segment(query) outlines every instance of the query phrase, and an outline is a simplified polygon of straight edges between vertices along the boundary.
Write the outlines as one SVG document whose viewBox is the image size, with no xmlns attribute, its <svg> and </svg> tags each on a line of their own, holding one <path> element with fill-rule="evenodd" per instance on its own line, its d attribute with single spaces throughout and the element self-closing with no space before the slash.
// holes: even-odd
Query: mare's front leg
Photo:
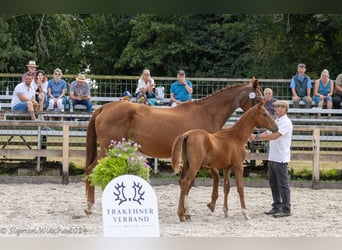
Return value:
<svg viewBox="0 0 342 250">
<path fill-rule="evenodd" d="M 230 191 L 230 167 L 229 169 L 225 169 L 223 170 L 224 180 L 224 202 L 223 209 L 225 217 L 228 217 L 228 195 Z"/>
<path fill-rule="evenodd" d="M 244 198 L 244 194 L 243 177 L 243 167 L 242 162 L 237 169 L 234 169 L 234 174 L 235 174 L 237 190 L 240 198 L 240 202 L 243 216 L 244 216 L 247 221 L 249 218 L 246 207 Z"/>
<path fill-rule="evenodd" d="M 218 189 L 220 177 L 219 174 L 219 170 L 217 169 L 210 169 L 210 173 L 213 180 L 213 187 L 212 191 L 211 202 L 207 204 L 208 208 L 212 211 L 210 212 L 214 212 L 216 204 L 216 203 L 218 196 Z"/>
</svg>

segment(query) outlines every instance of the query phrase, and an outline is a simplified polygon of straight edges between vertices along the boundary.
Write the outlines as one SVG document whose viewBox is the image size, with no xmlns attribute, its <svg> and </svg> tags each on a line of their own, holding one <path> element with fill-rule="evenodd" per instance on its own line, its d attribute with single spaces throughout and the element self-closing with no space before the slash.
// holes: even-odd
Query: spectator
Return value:
<svg viewBox="0 0 342 250">
<path fill-rule="evenodd" d="M 291 152 L 290 153 L 293 126 L 291 120 L 288 118 L 287 113 L 289 105 L 286 101 L 277 101 L 273 103 L 277 119 L 276 120 L 279 130 L 275 133 L 271 133 L 267 131 L 261 134 L 256 135 L 252 134 L 249 139 L 253 141 L 258 140 L 264 141 L 265 140 L 270 141 L 270 147 L 268 159 L 268 178 L 273 200 L 272 207 L 270 211 L 265 212 L 266 215 L 273 215 L 273 217 L 285 217 L 291 215 L 290 192 L 288 169 L 288 163 L 290 162 Z"/>
<path fill-rule="evenodd" d="M 57 68 L 54 71 L 53 75 L 53 79 L 48 80 L 48 96 L 47 100 L 48 104 L 48 110 L 52 110 L 57 108 L 58 110 L 63 111 L 66 103 L 66 99 L 65 95 L 67 88 L 67 84 L 65 80 L 61 79 L 62 75 L 62 73 L 61 69 Z"/>
<path fill-rule="evenodd" d="M 328 103 L 327 104 L 327 108 L 332 110 L 332 98 L 334 87 L 334 82 L 330 79 L 329 78 L 329 71 L 326 69 L 324 69 L 321 74 L 320 79 L 315 80 L 314 93 L 314 97 L 313 97 L 315 102 L 319 108 L 323 108 L 324 102 Z"/>
<path fill-rule="evenodd" d="M 26 65 L 28 70 L 28 72 L 30 72 L 31 73 L 33 78 L 35 78 L 36 74 L 36 69 L 38 66 L 34 60 L 30 60 L 28 64 Z M 22 78 L 22 82 L 25 82 L 25 75 L 23 75 Z"/>
<path fill-rule="evenodd" d="M 48 81 L 45 72 L 42 70 L 37 70 L 34 79 L 31 84 L 35 91 L 35 100 L 39 103 L 38 107 L 40 112 L 44 111 L 43 110 L 44 105 L 46 104 L 47 96 Z"/>
<path fill-rule="evenodd" d="M 86 82 L 86 78 L 84 74 L 78 74 L 76 78 L 76 81 L 73 81 L 70 86 L 70 100 L 69 98 L 70 111 L 73 111 L 73 107 L 75 107 L 75 105 L 84 105 L 86 108 L 86 112 L 91 112 L 92 110 L 92 106 L 90 90 L 90 85 Z"/>
<path fill-rule="evenodd" d="M 312 87 L 311 78 L 305 74 L 306 70 L 306 68 L 305 64 L 301 63 L 299 63 L 297 69 L 298 73 L 294 76 L 292 77 L 290 85 L 291 90 L 292 94 L 293 107 L 295 108 L 299 108 L 299 104 L 300 100 L 303 100 L 306 108 L 311 108 L 312 106 L 311 89 Z"/>
<path fill-rule="evenodd" d="M 269 88 L 265 88 L 264 93 L 264 99 L 265 101 L 264 106 L 269 113 L 270 115 L 274 117 L 275 113 L 275 111 L 273 103 L 276 101 L 277 101 L 273 96 L 273 90 Z M 255 143 L 262 145 L 259 148 L 259 152 L 262 153 L 268 152 L 269 147 L 269 143 L 268 141 L 264 141 L 262 142 L 249 142 L 251 143 L 250 145 L 251 149 L 252 149 L 256 146 Z M 263 166 L 267 167 L 268 166 L 268 162 L 267 160 L 263 160 Z M 265 131 L 264 130 L 260 130 L 261 133 Z M 252 153 L 253 150 L 251 150 Z M 256 152 L 255 149 L 254 152 Z"/>
<path fill-rule="evenodd" d="M 341 108 L 342 96 L 342 74 L 339 74 L 336 79 L 335 82 L 335 93 L 333 97 L 333 108 L 335 109 L 339 109 Z"/>
<path fill-rule="evenodd" d="M 179 70 L 177 73 L 177 81 L 176 81 L 172 83 L 170 92 L 171 106 L 177 106 L 177 105 L 187 101 L 191 100 L 193 91 L 191 81 L 187 80 L 186 81 L 186 76 L 184 70 Z"/>
<path fill-rule="evenodd" d="M 136 90 L 135 92 L 135 96 L 137 96 L 139 92 L 143 92 L 146 96 L 148 98 L 154 98 L 155 96 L 153 92 L 153 90 L 155 86 L 154 80 L 152 77 L 151 79 L 150 70 L 146 69 L 144 69 L 142 74 L 138 81 L 138 85 Z"/>
<path fill-rule="evenodd" d="M 273 90 L 269 88 L 265 88 L 264 93 L 264 99 L 265 101 L 264 106 L 271 116 L 274 116 L 275 114 L 274 105 L 272 104 L 276 101 L 277 101 L 273 96 Z"/>
<path fill-rule="evenodd" d="M 31 85 L 32 79 L 32 73 L 28 72 L 24 74 L 25 81 L 18 84 L 15 88 L 13 92 L 13 98 L 12 96 L 11 106 L 13 111 L 27 111 L 31 113 L 31 119 L 36 121 L 36 117 L 34 113 L 34 109 L 39 105 L 35 99 L 35 91 Z"/>
</svg>

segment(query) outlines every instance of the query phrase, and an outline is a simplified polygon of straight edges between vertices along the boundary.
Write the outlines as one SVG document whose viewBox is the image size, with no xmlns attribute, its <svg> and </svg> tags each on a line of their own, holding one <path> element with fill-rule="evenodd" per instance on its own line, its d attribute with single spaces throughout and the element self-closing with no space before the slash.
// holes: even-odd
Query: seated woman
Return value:
<svg viewBox="0 0 342 250">
<path fill-rule="evenodd" d="M 313 101 L 318 104 L 316 105 L 320 108 L 324 108 L 323 107 L 325 101 L 327 105 L 327 109 L 332 109 L 332 98 L 334 87 L 334 82 L 330 79 L 329 78 L 329 71 L 326 69 L 324 69 L 321 74 L 321 77 L 315 81 L 314 92 Z"/>
<path fill-rule="evenodd" d="M 138 96 L 139 92 L 143 92 L 146 96 L 148 98 L 154 98 L 155 96 L 153 92 L 153 90 L 155 86 L 154 80 L 152 77 L 151 79 L 150 70 L 146 69 L 144 69 L 142 74 L 138 81 L 138 85 L 136 90 L 135 92 L 135 96 Z"/>
<path fill-rule="evenodd" d="M 47 93 L 48 83 L 46 75 L 44 71 L 42 70 L 37 70 L 34 79 L 31 84 L 35 91 L 35 98 L 38 103 L 39 111 L 42 112 L 43 110 L 44 104 L 46 103 L 47 97 Z"/>
<path fill-rule="evenodd" d="M 48 80 L 48 96 L 47 100 L 48 102 L 48 110 L 59 109 L 57 110 L 63 111 L 66 103 L 66 99 L 65 95 L 67 88 L 67 84 L 65 80 L 61 79 L 62 75 L 62 73 L 61 69 L 57 68 L 54 70 L 53 79 Z"/>
</svg>

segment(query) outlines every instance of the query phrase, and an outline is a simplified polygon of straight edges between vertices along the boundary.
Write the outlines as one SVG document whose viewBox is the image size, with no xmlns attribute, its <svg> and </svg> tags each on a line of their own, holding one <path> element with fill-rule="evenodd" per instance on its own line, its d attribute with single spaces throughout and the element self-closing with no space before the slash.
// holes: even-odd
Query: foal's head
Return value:
<svg viewBox="0 0 342 250">
<path fill-rule="evenodd" d="M 275 121 L 272 117 L 264 107 L 264 100 L 262 99 L 260 103 L 259 103 L 249 111 L 252 117 L 254 118 L 256 126 L 258 127 L 265 128 L 273 132 L 277 132 L 278 131 L 278 127 Z"/>
<path fill-rule="evenodd" d="M 246 111 L 258 103 L 262 100 L 263 100 L 263 96 L 261 88 L 259 84 L 259 81 L 254 77 L 253 77 L 249 86 L 250 89 L 247 96 L 241 99 L 240 103 L 240 107 L 245 111 Z"/>
</svg>

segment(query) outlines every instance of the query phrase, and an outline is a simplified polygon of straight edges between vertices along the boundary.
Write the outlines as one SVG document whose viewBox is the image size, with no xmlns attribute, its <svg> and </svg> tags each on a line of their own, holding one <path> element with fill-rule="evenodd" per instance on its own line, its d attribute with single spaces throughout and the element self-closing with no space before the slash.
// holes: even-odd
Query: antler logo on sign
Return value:
<svg viewBox="0 0 342 250">
<path fill-rule="evenodd" d="M 159 223 L 157 201 L 156 195 L 150 184 L 140 177 L 133 175 L 122 175 L 112 180 L 106 187 L 102 196 L 102 209 L 103 217 L 104 235 L 114 237 L 159 237 Z"/>
</svg>

